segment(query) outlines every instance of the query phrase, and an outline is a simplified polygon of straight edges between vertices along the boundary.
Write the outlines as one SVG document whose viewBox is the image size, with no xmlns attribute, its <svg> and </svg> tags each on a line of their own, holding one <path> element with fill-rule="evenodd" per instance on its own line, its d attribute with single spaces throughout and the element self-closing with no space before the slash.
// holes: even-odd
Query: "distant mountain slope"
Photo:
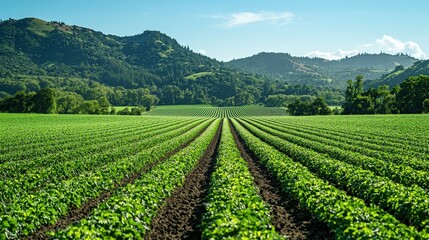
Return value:
<svg viewBox="0 0 429 240">
<path fill-rule="evenodd" d="M 282 80 L 292 83 L 309 84 L 307 83 L 317 84 L 329 80 L 324 78 L 323 75 L 314 68 L 302 63 L 299 59 L 288 54 L 278 53 L 267 53 L 263 52 L 253 56 L 228 62 L 230 65 L 238 68 L 247 71 L 257 74 L 261 74 L 275 79 Z"/>
<path fill-rule="evenodd" d="M 347 79 L 353 79 L 358 75 L 364 75 L 366 79 L 375 79 L 393 70 L 396 66 L 401 65 L 408 67 L 418 60 L 407 55 L 400 54 L 396 55 L 391 55 L 383 53 L 377 54 L 362 54 L 352 57 L 339 60 L 330 61 L 320 58 L 295 57 L 285 53 L 259 53 L 259 54 L 246 58 L 230 61 L 228 64 L 243 70 L 281 80 L 294 84 L 298 84 L 309 83 L 318 85 L 344 87 Z"/>
<path fill-rule="evenodd" d="M 389 87 L 393 87 L 400 84 L 404 81 L 409 77 L 412 76 L 425 75 L 429 75 L 429 59 L 424 61 L 418 61 L 410 67 L 406 68 L 400 66 L 395 69 L 391 72 L 382 76 L 379 78 L 372 81 L 368 81 L 364 82 L 366 88 L 376 88 L 382 85 L 388 85 Z"/>
</svg>

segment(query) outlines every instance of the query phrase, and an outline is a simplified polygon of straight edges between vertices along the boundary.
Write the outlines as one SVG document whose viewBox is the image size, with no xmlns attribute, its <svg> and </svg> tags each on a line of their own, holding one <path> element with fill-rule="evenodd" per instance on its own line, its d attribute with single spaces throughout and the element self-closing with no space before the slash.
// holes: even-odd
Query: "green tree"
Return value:
<svg viewBox="0 0 429 240">
<path fill-rule="evenodd" d="M 73 112 L 84 100 L 82 96 L 74 92 L 61 92 L 59 95 L 57 102 L 57 106 L 58 112 L 59 113 L 65 114 Z"/>
<path fill-rule="evenodd" d="M 141 107 L 133 107 L 132 109 L 131 107 L 130 115 L 141 115 L 145 112 L 145 108 Z"/>
<path fill-rule="evenodd" d="M 410 77 L 400 84 L 400 89 L 396 97 L 397 101 L 396 100 L 397 107 L 401 113 L 422 113 L 424 110 L 423 103 L 425 99 L 429 99 L 429 76 L 423 75 L 419 75 L 421 76 L 416 76 Z"/>
<path fill-rule="evenodd" d="M 347 82 L 347 86 L 345 94 L 345 101 L 343 105 L 343 113 L 346 114 L 350 114 L 354 112 L 355 91 L 355 88 L 352 80 L 348 80 Z"/>
<path fill-rule="evenodd" d="M 296 116 L 309 115 L 309 111 L 310 105 L 308 101 L 303 101 L 300 99 L 296 99 L 295 102 L 288 104 L 288 110 L 290 114 L 291 115 Z"/>
<path fill-rule="evenodd" d="M 424 113 L 429 113 L 429 99 L 425 99 L 423 102 L 423 105 Z"/>
<path fill-rule="evenodd" d="M 395 94 L 392 93 L 395 91 L 390 91 L 388 85 L 381 85 L 383 86 L 379 86 L 375 92 L 372 97 L 372 102 L 374 106 L 373 113 L 380 114 L 386 114 L 395 113 L 396 109 L 395 104 L 396 98 Z M 370 91 L 369 89 L 368 92 Z"/>
<path fill-rule="evenodd" d="M 371 112 L 373 108 L 371 97 L 365 96 L 363 88 L 363 75 L 358 75 L 355 79 L 355 83 L 351 80 L 347 80 L 347 86 L 345 94 L 345 102 L 343 105 L 343 114 L 366 114 Z"/>
<path fill-rule="evenodd" d="M 332 112 L 330 108 L 328 106 L 324 98 L 318 97 L 311 103 L 310 108 L 309 115 L 328 115 L 332 114 Z"/>
<path fill-rule="evenodd" d="M 154 105 L 155 106 L 158 102 L 159 100 L 155 95 L 147 94 L 142 97 L 142 101 L 141 101 L 143 106 L 145 107 L 146 111 L 150 111 Z"/>
<path fill-rule="evenodd" d="M 124 109 L 117 111 L 117 114 L 120 115 L 130 115 L 131 113 L 130 109 L 127 107 L 124 108 Z"/>
<path fill-rule="evenodd" d="M 368 114 L 373 107 L 371 100 L 372 99 L 368 96 L 366 96 L 358 95 L 354 102 L 354 114 Z"/>
<path fill-rule="evenodd" d="M 88 100 L 90 101 L 85 101 L 80 104 L 80 105 L 76 110 L 77 112 L 75 113 L 86 114 L 100 114 L 101 112 L 101 108 L 99 102 L 96 100 Z"/>
<path fill-rule="evenodd" d="M 100 113 L 103 114 L 109 114 L 110 103 L 109 102 L 106 96 L 104 95 L 100 97 L 97 100 L 99 104 L 100 108 Z"/>
<path fill-rule="evenodd" d="M 245 91 L 241 92 L 234 97 L 234 101 L 236 106 L 240 106 L 249 105 L 253 104 L 255 101 L 254 96 L 249 93 Z"/>
<path fill-rule="evenodd" d="M 58 113 L 57 106 L 58 91 L 56 89 L 50 88 L 44 88 L 39 91 L 33 98 L 34 105 L 33 112 L 40 113 L 46 113 L 50 114 L 54 113 Z"/>
<path fill-rule="evenodd" d="M 14 96 L 8 97 L 0 101 L 0 112 L 21 113 L 29 113 L 33 111 L 34 104 L 33 99 L 36 94 L 37 93 L 31 92 L 27 93 L 23 91 L 18 91 Z"/>
<path fill-rule="evenodd" d="M 266 98 L 265 102 L 265 106 L 270 107 L 280 107 L 284 106 L 288 99 L 288 96 L 283 94 L 276 94 L 274 95 L 270 95 Z"/>
<path fill-rule="evenodd" d="M 363 94 L 364 90 L 363 89 L 363 81 L 364 77 L 362 75 L 358 75 L 355 79 L 354 88 L 355 86 L 354 92 L 354 96 L 355 98 Z"/>
</svg>

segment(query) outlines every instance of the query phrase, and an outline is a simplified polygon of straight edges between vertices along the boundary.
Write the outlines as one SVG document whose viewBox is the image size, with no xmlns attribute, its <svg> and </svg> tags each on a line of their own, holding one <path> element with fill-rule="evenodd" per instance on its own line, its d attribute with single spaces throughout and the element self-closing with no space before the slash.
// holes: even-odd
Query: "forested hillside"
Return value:
<svg viewBox="0 0 429 240">
<path fill-rule="evenodd" d="M 0 23 L 0 97 L 16 93 L 18 91 L 38 91 L 43 88 L 50 87 L 58 88 L 64 91 L 76 92 L 86 99 L 95 99 L 100 95 L 107 96 L 110 102 L 115 105 L 138 105 L 140 95 L 149 93 L 157 96 L 160 100 L 160 104 L 191 104 L 221 102 L 229 98 L 233 98 L 239 101 L 258 101 L 262 94 L 264 79 L 252 74 L 247 74 L 224 67 L 222 63 L 191 51 L 188 47 L 182 46 L 175 40 L 162 33 L 155 31 L 147 31 L 138 35 L 127 37 L 108 35 L 83 27 L 67 25 L 61 22 L 47 22 L 33 17 L 20 20 L 11 19 Z"/>
<path fill-rule="evenodd" d="M 391 72 L 387 73 L 379 78 L 372 81 L 365 81 L 365 88 L 377 88 L 378 86 L 387 85 L 391 88 L 402 83 L 406 79 L 412 76 L 429 75 L 429 59 L 424 61 L 417 61 L 415 64 L 408 68 L 406 68 L 402 65 L 397 67 Z"/>
<path fill-rule="evenodd" d="M 227 64 L 249 72 L 266 76 L 293 84 L 311 84 L 323 86 L 328 86 L 341 88 L 345 88 L 348 79 L 353 79 L 358 75 L 362 75 L 367 79 L 375 79 L 393 70 L 397 66 L 402 65 L 408 67 L 418 60 L 405 54 L 391 55 L 383 53 L 377 54 L 360 54 L 352 57 L 331 61 L 320 58 L 296 57 L 286 53 L 260 53 L 246 58 L 231 61 Z"/>
</svg>

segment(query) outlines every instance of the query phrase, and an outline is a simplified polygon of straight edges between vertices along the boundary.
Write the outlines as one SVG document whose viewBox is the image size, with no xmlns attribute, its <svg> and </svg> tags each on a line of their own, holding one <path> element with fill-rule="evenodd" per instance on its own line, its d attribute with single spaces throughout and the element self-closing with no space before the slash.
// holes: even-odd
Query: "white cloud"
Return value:
<svg viewBox="0 0 429 240">
<path fill-rule="evenodd" d="M 238 13 L 233 13 L 226 16 L 210 16 L 213 18 L 224 19 L 225 21 L 222 26 L 230 28 L 241 26 L 253 23 L 266 22 L 272 24 L 278 24 L 283 25 L 289 23 L 293 18 L 295 14 L 288 12 L 282 12 L 278 13 L 274 12 L 261 12 L 257 13 L 251 12 L 240 12 Z"/>
<path fill-rule="evenodd" d="M 413 57 L 417 58 L 422 59 L 426 58 L 426 54 L 425 54 L 417 43 L 411 41 L 403 42 L 388 35 L 385 35 L 381 38 L 376 40 L 374 45 L 377 46 L 383 50 L 381 51 L 387 51 L 387 52 L 396 54 L 397 53 L 407 53 Z"/>
<path fill-rule="evenodd" d="M 356 50 L 345 50 L 339 49 L 333 52 L 325 51 L 326 52 L 318 50 L 307 53 L 306 56 L 311 57 L 317 57 L 326 59 L 331 60 L 337 60 L 347 57 L 355 56 L 355 55 L 359 54 L 359 50 L 355 49 Z"/>
<path fill-rule="evenodd" d="M 384 35 L 382 38 L 378 39 L 371 43 L 363 44 L 362 43 L 358 49 L 349 50 L 345 50 L 339 49 L 335 51 L 323 51 L 317 50 L 307 53 L 306 56 L 313 57 L 318 57 L 330 60 L 336 60 L 344 58 L 347 56 L 350 57 L 356 55 L 360 53 L 377 53 L 384 52 L 392 54 L 406 53 L 413 57 L 420 59 L 425 59 L 426 55 L 417 43 L 411 41 L 403 42 L 388 35 Z"/>
<path fill-rule="evenodd" d="M 198 51 L 200 54 L 205 55 L 207 54 L 206 50 L 201 49 L 201 50 Z"/>
</svg>

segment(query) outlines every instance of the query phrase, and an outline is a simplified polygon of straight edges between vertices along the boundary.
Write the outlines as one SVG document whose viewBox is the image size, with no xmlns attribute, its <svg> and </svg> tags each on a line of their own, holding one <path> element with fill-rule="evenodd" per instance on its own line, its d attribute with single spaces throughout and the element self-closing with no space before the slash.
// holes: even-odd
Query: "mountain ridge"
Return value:
<svg viewBox="0 0 429 240">
<path fill-rule="evenodd" d="M 377 54 L 363 53 L 352 57 L 348 57 L 338 60 L 329 60 L 321 58 L 299 57 L 292 56 L 291 54 L 285 53 L 262 52 L 246 58 L 232 60 L 227 64 L 252 73 L 260 74 L 293 84 L 305 84 L 312 83 L 318 85 L 327 86 L 344 87 L 348 79 L 353 79 L 358 75 L 364 75 L 366 79 L 375 79 L 391 71 L 398 65 L 402 65 L 408 67 L 418 60 L 405 54 L 392 55 L 384 53 Z M 275 66 L 270 64 L 275 62 Z"/>
</svg>

